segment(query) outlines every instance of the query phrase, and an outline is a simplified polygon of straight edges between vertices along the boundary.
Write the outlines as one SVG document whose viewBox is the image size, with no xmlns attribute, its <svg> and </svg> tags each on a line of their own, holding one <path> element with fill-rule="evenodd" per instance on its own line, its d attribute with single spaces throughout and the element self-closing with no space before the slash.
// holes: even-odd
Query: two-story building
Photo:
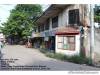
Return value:
<svg viewBox="0 0 100 75">
<path fill-rule="evenodd" d="M 57 53 L 62 53 L 68 55 L 73 55 L 80 54 L 80 52 L 83 52 L 83 54 L 87 54 L 89 50 L 88 36 L 89 22 L 89 11 L 88 9 L 89 5 L 85 4 L 52 4 L 40 17 L 36 20 L 37 26 L 36 32 L 33 32 L 32 34 L 34 45 L 34 47 L 39 48 L 44 48 L 50 51 L 53 51 Z"/>
</svg>

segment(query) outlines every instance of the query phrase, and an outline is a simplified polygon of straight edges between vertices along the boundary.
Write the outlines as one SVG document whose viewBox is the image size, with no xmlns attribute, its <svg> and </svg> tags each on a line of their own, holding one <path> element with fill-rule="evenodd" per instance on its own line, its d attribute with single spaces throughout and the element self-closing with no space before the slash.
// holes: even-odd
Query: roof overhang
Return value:
<svg viewBox="0 0 100 75">
<path fill-rule="evenodd" d="M 43 24 L 48 18 L 53 17 L 57 15 L 61 12 L 63 11 L 61 10 L 63 10 L 67 7 L 71 5 L 72 4 L 53 4 L 42 14 L 36 21 L 37 24 Z"/>
<path fill-rule="evenodd" d="M 72 27 L 64 27 L 59 29 L 58 29 L 56 33 L 56 35 L 78 35 L 80 33 L 79 30 L 76 29 Z"/>
</svg>

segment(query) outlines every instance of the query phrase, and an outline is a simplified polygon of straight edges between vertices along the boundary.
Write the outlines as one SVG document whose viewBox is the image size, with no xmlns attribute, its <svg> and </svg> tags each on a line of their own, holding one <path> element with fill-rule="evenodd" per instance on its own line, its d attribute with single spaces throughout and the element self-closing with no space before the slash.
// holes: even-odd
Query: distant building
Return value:
<svg viewBox="0 0 100 75">
<path fill-rule="evenodd" d="M 5 35 L 4 37 L 3 33 L 0 33 L 0 41 L 5 41 Z"/>
</svg>

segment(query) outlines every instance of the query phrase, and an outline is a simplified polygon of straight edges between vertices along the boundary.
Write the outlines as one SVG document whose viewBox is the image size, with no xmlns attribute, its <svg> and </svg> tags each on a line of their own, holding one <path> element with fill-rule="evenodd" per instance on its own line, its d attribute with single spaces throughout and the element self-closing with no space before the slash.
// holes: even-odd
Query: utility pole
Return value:
<svg viewBox="0 0 100 75">
<path fill-rule="evenodd" d="M 90 65 L 93 64 L 93 60 L 92 62 L 93 57 L 94 45 L 94 13 L 93 4 L 90 4 Z"/>
</svg>

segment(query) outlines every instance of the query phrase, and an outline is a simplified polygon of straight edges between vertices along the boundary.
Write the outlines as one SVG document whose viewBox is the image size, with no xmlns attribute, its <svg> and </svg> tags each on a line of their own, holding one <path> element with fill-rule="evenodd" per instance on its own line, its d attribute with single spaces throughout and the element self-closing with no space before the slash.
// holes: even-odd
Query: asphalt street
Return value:
<svg viewBox="0 0 100 75">
<path fill-rule="evenodd" d="M 3 62 L 1 63 L 0 64 L 2 66 L 1 69 L 1 71 L 3 66 L 3 71 L 4 70 L 8 70 L 10 69 L 5 69 L 4 67 L 8 67 L 9 64 L 10 68 L 12 66 L 15 68 L 15 67 L 20 69 L 13 69 L 14 70 L 42 70 L 46 71 L 44 70 L 57 71 L 66 71 L 64 70 L 69 71 L 73 71 L 71 70 L 76 71 L 82 71 L 80 70 L 85 71 L 92 71 L 90 70 L 95 71 L 100 70 L 100 68 L 93 67 L 84 65 L 77 64 L 69 62 L 66 62 L 62 61 L 47 57 L 37 49 L 29 48 L 24 47 L 26 46 L 14 45 L 6 45 L 2 50 L 2 55 L 3 53 L 2 58 Z M 24 67 L 25 69 L 22 68 Z M 11 68 L 10 70 L 12 70 Z"/>
</svg>

